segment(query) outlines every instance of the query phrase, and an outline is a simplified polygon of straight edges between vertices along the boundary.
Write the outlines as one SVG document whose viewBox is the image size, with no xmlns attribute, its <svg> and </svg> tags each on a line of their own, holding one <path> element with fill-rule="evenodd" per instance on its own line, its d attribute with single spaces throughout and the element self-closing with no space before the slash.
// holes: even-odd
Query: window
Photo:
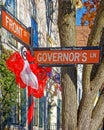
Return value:
<svg viewBox="0 0 104 130">
<path fill-rule="evenodd" d="M 12 15 L 16 16 L 16 0 L 6 0 L 5 5 L 7 9 L 8 11 L 9 9 L 9 11 Z"/>
<path fill-rule="evenodd" d="M 44 111 L 45 113 L 44 106 L 45 98 L 44 97 L 40 99 L 39 100 L 39 127 L 42 128 L 44 124 Z"/>
<path fill-rule="evenodd" d="M 19 19 L 22 21 L 26 20 L 25 19 L 25 13 L 24 15 L 25 10 L 24 3 L 22 2 L 20 2 L 19 15 Z"/>
<path fill-rule="evenodd" d="M 6 0 L 5 5 L 6 9 L 14 16 L 16 16 L 16 0 Z M 13 39 L 12 34 L 8 32 L 7 36 L 8 38 L 8 42 L 14 46 L 15 47 L 17 47 L 17 42 Z"/>
<path fill-rule="evenodd" d="M 34 48 L 37 48 L 38 46 L 38 25 L 34 18 L 32 16 L 31 20 L 31 24 L 32 36 L 32 41 L 31 42 L 33 43 L 31 43 Z"/>
</svg>

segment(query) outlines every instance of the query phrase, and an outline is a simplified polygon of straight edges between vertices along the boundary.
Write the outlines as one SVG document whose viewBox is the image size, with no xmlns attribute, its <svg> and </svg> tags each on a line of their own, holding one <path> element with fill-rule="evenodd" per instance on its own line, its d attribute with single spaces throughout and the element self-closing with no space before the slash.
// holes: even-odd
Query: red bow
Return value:
<svg viewBox="0 0 104 130">
<path fill-rule="evenodd" d="M 48 79 L 47 73 L 51 72 L 51 68 L 49 67 L 39 67 L 37 63 L 34 63 L 34 59 L 31 55 L 29 51 L 27 51 L 26 54 L 27 61 L 23 60 L 23 59 L 19 52 L 17 52 L 13 53 L 10 57 L 6 62 L 6 64 L 9 70 L 11 70 L 15 75 L 16 79 L 16 83 L 20 85 L 21 88 L 25 88 L 27 85 L 31 91 L 30 91 L 33 95 L 34 96 L 38 98 L 41 98 L 44 94 L 44 89 L 46 85 L 46 83 Z"/>
</svg>

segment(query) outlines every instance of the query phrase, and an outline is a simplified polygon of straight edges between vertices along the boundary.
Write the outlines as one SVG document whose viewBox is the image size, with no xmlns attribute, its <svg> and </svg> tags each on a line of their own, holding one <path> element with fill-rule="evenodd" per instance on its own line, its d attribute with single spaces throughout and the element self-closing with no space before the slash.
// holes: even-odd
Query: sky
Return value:
<svg viewBox="0 0 104 130">
<path fill-rule="evenodd" d="M 79 25 L 81 25 L 81 20 L 82 14 L 86 11 L 85 7 L 80 8 L 82 9 L 77 9 L 76 16 L 76 23 L 77 27 Z M 82 1 L 84 2 L 85 0 Z"/>
</svg>

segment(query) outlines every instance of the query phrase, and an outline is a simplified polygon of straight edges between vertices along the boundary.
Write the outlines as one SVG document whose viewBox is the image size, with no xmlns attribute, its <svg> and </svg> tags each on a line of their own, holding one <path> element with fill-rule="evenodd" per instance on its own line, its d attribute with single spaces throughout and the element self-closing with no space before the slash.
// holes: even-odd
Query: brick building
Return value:
<svg viewBox="0 0 104 130">
<path fill-rule="evenodd" d="M 90 32 L 90 28 L 87 26 L 76 26 L 77 34 L 77 45 L 80 46 L 87 46 L 87 42 Z"/>
</svg>

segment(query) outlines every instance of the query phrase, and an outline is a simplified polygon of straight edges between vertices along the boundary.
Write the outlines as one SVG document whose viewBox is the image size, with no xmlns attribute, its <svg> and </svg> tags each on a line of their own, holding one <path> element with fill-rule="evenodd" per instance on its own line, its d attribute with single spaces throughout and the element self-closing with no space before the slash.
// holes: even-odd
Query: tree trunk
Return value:
<svg viewBox="0 0 104 130">
<path fill-rule="evenodd" d="M 99 65 L 95 74 L 93 74 L 93 78 L 91 78 L 91 76 L 94 70 L 93 71 L 93 66 L 92 64 L 88 65 L 84 65 L 83 70 L 83 77 L 82 82 L 83 92 L 81 101 L 79 105 L 78 112 L 77 111 L 77 107 L 76 88 L 77 81 L 76 76 L 76 70 L 75 66 L 67 67 L 63 67 L 62 70 L 62 97 L 62 129 L 65 130 L 98 130 L 98 129 L 101 124 L 104 117 L 104 67 L 104 57 L 103 59 Z M 59 10 L 58 23 L 59 31 L 61 46 L 64 47 L 76 46 L 76 32 L 75 27 L 76 29 L 75 14 L 75 10 L 76 0 L 58 0 L 59 6 Z M 104 0 L 101 0 L 101 3 L 93 26 L 90 33 L 87 46 L 99 46 L 100 44 L 101 35 L 103 30 L 104 24 Z M 98 98 L 97 104 L 94 107 L 94 102 L 98 94 L 99 90 L 101 91 L 100 95 Z"/>
<path fill-rule="evenodd" d="M 72 66 L 68 67 L 62 67 L 62 78 L 61 76 L 62 84 L 62 129 L 65 130 L 75 130 L 77 125 L 77 104 L 76 89 L 77 81 L 76 76 L 77 78 L 76 68 L 75 66 Z M 67 47 L 76 46 L 76 33 L 75 29 L 76 27 L 75 14 L 75 10 L 76 0 L 66 0 L 68 1 L 63 0 L 59 0 L 59 12 L 58 21 L 59 31 L 61 46 L 63 47 Z"/>
<path fill-rule="evenodd" d="M 79 109 L 78 118 L 78 130 L 98 130 L 99 127 L 103 119 L 104 115 L 104 110 L 103 108 L 104 102 L 103 98 L 104 94 L 102 93 L 101 92 L 96 105 L 95 107 L 94 104 L 95 99 L 99 92 L 100 88 L 101 88 L 104 81 L 104 60 L 101 61 L 103 62 L 99 64 L 99 68 L 96 70 L 96 74 L 94 75 L 93 79 L 91 79 L 91 75 L 94 70 L 93 69 L 93 65 L 84 65 L 83 76 L 83 94 Z M 90 46 L 98 46 L 100 45 L 100 41 L 104 25 L 104 0 L 102 0 L 100 4 L 99 10 L 98 10 L 95 21 L 92 28 L 91 27 L 91 32 L 89 36 L 87 45 Z M 102 98 L 100 98 L 101 96 Z"/>
</svg>

